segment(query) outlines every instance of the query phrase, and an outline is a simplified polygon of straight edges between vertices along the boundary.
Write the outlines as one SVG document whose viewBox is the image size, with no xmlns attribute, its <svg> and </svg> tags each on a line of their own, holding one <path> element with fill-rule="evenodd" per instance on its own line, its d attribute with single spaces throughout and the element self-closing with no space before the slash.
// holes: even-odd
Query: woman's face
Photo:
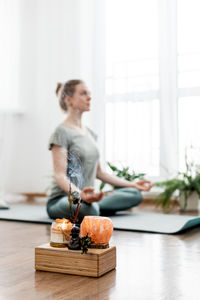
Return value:
<svg viewBox="0 0 200 300">
<path fill-rule="evenodd" d="M 88 89 L 84 83 L 81 83 L 75 86 L 75 91 L 72 97 L 71 96 L 68 104 L 72 109 L 82 111 L 80 112 L 89 111 L 90 109 L 90 104 L 91 98 L 90 93 Z"/>
</svg>

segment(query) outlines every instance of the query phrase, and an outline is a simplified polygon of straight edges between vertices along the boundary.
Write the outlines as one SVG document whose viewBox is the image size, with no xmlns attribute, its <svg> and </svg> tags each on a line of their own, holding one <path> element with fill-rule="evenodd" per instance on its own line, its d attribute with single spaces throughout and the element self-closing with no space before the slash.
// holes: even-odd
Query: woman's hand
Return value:
<svg viewBox="0 0 200 300">
<path fill-rule="evenodd" d="M 80 194 L 82 200 L 87 203 L 97 202 L 101 200 L 104 195 L 104 193 L 102 192 L 97 193 L 99 194 L 94 193 L 94 188 L 92 187 L 84 187 Z"/>
<path fill-rule="evenodd" d="M 141 191 L 149 191 L 152 187 L 153 186 L 150 181 L 146 180 L 140 180 L 134 183 L 132 183 L 132 187 L 135 188 L 136 188 Z"/>
</svg>

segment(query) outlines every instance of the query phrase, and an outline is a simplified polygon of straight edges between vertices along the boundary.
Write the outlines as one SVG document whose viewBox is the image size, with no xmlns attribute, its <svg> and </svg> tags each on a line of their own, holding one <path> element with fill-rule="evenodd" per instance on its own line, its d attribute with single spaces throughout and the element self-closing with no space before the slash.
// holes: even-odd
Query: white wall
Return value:
<svg viewBox="0 0 200 300">
<path fill-rule="evenodd" d="M 34 192 L 44 192 L 49 180 L 48 176 L 51 175 L 51 154 L 47 149 L 48 139 L 55 126 L 65 117 L 60 110 L 54 93 L 57 81 L 65 81 L 68 79 L 84 77 L 89 81 L 89 87 L 91 88 L 92 82 L 90 73 L 91 71 L 91 65 L 87 68 L 87 64 L 83 64 L 84 58 L 89 63 L 91 54 L 85 57 L 80 55 L 82 48 L 86 47 L 84 43 L 80 38 L 80 5 L 79 0 L 20 0 L 21 11 L 20 22 L 21 27 L 20 50 L 20 71 L 19 75 L 20 85 L 19 93 L 20 105 L 25 109 L 25 113 L 21 116 L 13 116 L 13 120 L 6 134 L 11 140 L 11 149 L 5 156 L 5 163 L 8 174 L 6 182 L 6 191 L 16 193 L 25 192 L 29 193 Z M 90 117 L 88 113 L 86 123 L 90 125 Z M 88 1 L 89 7 L 92 1 Z"/>
</svg>

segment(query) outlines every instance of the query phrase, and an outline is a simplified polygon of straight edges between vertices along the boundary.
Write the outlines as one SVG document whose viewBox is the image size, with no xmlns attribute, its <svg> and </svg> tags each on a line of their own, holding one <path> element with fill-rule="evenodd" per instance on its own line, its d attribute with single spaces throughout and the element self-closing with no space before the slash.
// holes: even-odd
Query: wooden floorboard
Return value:
<svg viewBox="0 0 200 300">
<path fill-rule="evenodd" d="M 178 235 L 167 235 L 133 232 L 114 231 L 111 243 L 117 246 L 117 269 L 99 278 L 93 278 L 36 271 L 34 269 L 34 248 L 39 245 L 49 241 L 50 233 L 50 225 L 0 221 L 0 300 L 47 299 L 84 299 L 101 300 L 105 299 L 116 300 L 130 299 L 143 300 L 173 300 L 192 299 L 196 300 L 200 299 L 199 293 L 200 271 L 200 227 L 191 230 L 186 233 Z M 153 211 L 153 207 L 148 210 Z"/>
</svg>

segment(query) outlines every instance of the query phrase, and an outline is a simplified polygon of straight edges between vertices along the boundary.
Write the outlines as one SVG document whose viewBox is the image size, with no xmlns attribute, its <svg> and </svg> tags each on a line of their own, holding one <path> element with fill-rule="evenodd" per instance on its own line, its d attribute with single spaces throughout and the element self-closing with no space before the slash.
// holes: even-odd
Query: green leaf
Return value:
<svg viewBox="0 0 200 300">
<path fill-rule="evenodd" d="M 107 162 L 107 163 L 110 168 L 115 174 L 115 175 L 128 181 L 132 181 L 136 179 L 143 178 L 147 174 L 143 173 L 136 174 L 134 170 L 133 169 L 132 174 L 129 170 L 129 167 L 128 166 L 124 167 L 121 168 L 123 169 L 118 169 L 117 167 L 113 165 L 109 162 Z"/>
<path fill-rule="evenodd" d="M 80 242 L 81 246 L 82 254 L 87 253 L 88 249 L 92 242 L 91 237 L 88 236 L 88 234 L 85 236 L 80 238 Z"/>
<path fill-rule="evenodd" d="M 105 183 L 103 182 L 101 182 L 99 189 L 101 192 L 105 186 Z"/>
<path fill-rule="evenodd" d="M 117 167 L 116 167 L 112 165 L 110 164 L 112 163 L 107 162 L 108 166 L 110 167 L 112 171 L 118 171 Z"/>
<path fill-rule="evenodd" d="M 160 206 L 165 210 L 169 208 L 171 203 L 170 201 L 175 191 L 180 190 L 184 190 L 185 188 L 184 180 L 176 179 L 177 178 L 173 179 L 157 183 L 155 185 L 159 187 L 163 187 L 164 189 L 164 191 L 159 194 L 156 198 L 156 206 Z"/>
</svg>

